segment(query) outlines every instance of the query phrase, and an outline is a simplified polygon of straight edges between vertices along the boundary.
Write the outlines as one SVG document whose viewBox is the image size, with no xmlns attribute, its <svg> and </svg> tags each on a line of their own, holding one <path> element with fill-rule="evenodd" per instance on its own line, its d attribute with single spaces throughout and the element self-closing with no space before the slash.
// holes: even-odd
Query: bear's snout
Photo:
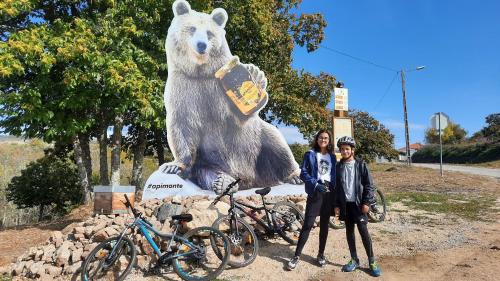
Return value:
<svg viewBox="0 0 500 281">
<path fill-rule="evenodd" d="M 197 42 L 197 50 L 199 54 L 205 54 L 207 48 L 207 44 L 203 42 Z"/>
</svg>

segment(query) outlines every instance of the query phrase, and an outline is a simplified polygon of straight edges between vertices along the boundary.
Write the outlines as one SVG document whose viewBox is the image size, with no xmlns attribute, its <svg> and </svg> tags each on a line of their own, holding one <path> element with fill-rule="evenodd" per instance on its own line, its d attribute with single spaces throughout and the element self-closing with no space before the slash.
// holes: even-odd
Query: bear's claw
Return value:
<svg viewBox="0 0 500 281">
<path fill-rule="evenodd" d="M 287 183 L 297 185 L 303 184 L 303 182 L 300 178 L 299 176 L 293 176 L 291 177 L 285 181 Z"/>
<path fill-rule="evenodd" d="M 244 64 L 244 65 L 250 73 L 254 81 L 264 90 L 266 89 L 268 81 L 263 71 L 262 71 L 256 66 L 252 64 Z"/>
<path fill-rule="evenodd" d="M 182 172 L 182 168 L 180 165 L 170 162 L 169 163 L 165 163 L 160 166 L 159 169 L 162 172 L 166 174 L 179 174 Z"/>
<path fill-rule="evenodd" d="M 236 180 L 232 177 L 224 173 L 219 173 L 217 177 L 214 181 L 212 185 L 212 189 L 216 194 L 220 194 L 224 192 L 227 189 L 228 185 L 235 181 Z M 232 187 L 232 189 L 229 193 L 233 193 L 237 191 L 239 187 L 237 183 L 236 185 Z"/>
</svg>

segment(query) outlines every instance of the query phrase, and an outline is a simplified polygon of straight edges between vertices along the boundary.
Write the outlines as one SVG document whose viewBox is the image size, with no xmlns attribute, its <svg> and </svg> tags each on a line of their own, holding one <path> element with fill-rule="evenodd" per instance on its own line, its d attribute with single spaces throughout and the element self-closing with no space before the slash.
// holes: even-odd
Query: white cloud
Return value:
<svg viewBox="0 0 500 281">
<path fill-rule="evenodd" d="M 306 144 L 309 142 L 308 141 L 304 139 L 303 135 L 299 132 L 298 128 L 294 126 L 281 126 L 283 127 L 278 127 L 279 131 L 281 132 L 288 144 L 297 143 Z"/>
</svg>

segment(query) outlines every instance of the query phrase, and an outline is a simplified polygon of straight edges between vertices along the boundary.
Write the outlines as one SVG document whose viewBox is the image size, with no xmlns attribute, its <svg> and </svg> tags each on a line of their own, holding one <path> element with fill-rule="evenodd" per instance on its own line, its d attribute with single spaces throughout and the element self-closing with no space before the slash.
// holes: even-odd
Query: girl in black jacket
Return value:
<svg viewBox="0 0 500 281">
<path fill-rule="evenodd" d="M 381 272 L 380 268 L 376 262 L 374 257 L 371 238 L 367 227 L 368 219 L 367 215 L 370 205 L 374 200 L 374 192 L 372 178 L 365 162 L 354 158 L 354 152 L 356 145 L 355 141 L 350 137 L 341 137 L 337 143 L 343 159 L 337 164 L 336 171 L 337 178 L 336 185 L 336 191 L 334 203 L 335 213 L 340 215 L 340 220 L 345 220 L 346 230 L 346 236 L 351 256 L 351 260 L 347 264 L 343 266 L 342 271 L 349 272 L 353 271 L 359 267 L 359 260 L 356 252 L 354 226 L 357 225 L 369 262 L 370 271 L 373 276 L 380 276 Z"/>
</svg>

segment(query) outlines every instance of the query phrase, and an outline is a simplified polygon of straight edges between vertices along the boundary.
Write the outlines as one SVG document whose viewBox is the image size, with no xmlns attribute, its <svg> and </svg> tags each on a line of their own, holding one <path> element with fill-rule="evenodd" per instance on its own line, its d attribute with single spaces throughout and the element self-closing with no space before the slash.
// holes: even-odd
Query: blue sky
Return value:
<svg viewBox="0 0 500 281">
<path fill-rule="evenodd" d="M 471 134 L 481 129 L 485 124 L 484 118 L 491 113 L 500 112 L 500 1 L 430 0 L 409 1 L 393 0 L 363 0 L 359 1 L 337 0 L 304 0 L 298 12 L 308 13 L 317 12 L 322 13 L 328 24 L 322 45 L 394 69 L 413 69 L 421 65 L 427 66 L 424 70 L 407 73 L 406 85 L 408 113 L 411 142 L 424 142 L 424 130 L 430 126 L 429 118 L 434 113 L 440 111 L 449 115 L 452 121 L 458 123 Z M 395 136 L 396 147 L 404 147 L 404 134 L 401 80 L 397 75 L 390 89 L 386 91 L 396 73 L 363 63 L 322 48 L 308 54 L 303 48 L 296 48 L 293 55 L 294 59 L 293 66 L 317 74 L 323 71 L 335 75 L 349 90 L 349 107 L 367 111 L 388 127 Z M 302 137 L 295 128 L 280 128 L 288 142 L 301 141 Z M 385 97 L 380 101 L 385 92 Z"/>
</svg>

